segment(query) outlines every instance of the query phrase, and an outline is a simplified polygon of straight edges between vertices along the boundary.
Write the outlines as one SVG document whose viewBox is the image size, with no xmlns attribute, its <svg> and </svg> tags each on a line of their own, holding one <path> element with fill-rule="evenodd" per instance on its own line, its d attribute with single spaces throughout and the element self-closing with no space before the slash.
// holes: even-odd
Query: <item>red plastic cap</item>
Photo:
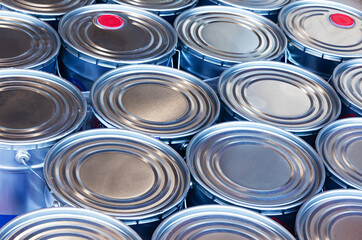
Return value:
<svg viewBox="0 0 362 240">
<path fill-rule="evenodd" d="M 345 28 L 352 27 L 355 23 L 355 21 L 349 16 L 344 14 L 336 13 L 337 14 L 332 14 L 330 17 L 331 22 L 338 26 L 343 27 L 347 27 Z"/>
<path fill-rule="evenodd" d="M 117 29 L 121 27 L 122 27 L 123 23 L 123 19 L 120 17 L 116 15 L 108 14 L 104 14 L 106 15 L 102 15 L 97 18 L 97 21 L 100 26 L 111 29 Z"/>
</svg>

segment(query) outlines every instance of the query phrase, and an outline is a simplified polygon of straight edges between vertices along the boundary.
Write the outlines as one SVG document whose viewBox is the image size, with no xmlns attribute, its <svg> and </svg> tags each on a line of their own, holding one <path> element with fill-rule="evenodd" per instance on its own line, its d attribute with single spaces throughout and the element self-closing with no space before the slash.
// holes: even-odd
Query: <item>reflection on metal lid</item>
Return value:
<svg viewBox="0 0 362 240">
<path fill-rule="evenodd" d="M 48 208 L 35 211 L 22 215 L 16 218 L 0 229 L 0 235 L 2 240 L 27 239 L 42 239 L 61 240 L 69 239 L 79 240 L 86 239 L 109 240 L 141 240 L 141 238 L 130 228 L 119 220 L 94 211 L 84 209 L 65 207 L 59 207 L 55 208 Z"/>
<path fill-rule="evenodd" d="M 257 1 L 253 0 L 211 0 L 209 1 L 215 2 L 220 5 L 224 5 L 241 8 L 256 12 L 263 15 L 268 13 L 271 14 L 271 12 L 276 11 L 276 12 L 294 0 L 261 0 Z"/>
<path fill-rule="evenodd" d="M 48 186 L 58 201 L 62 204 L 96 210 L 115 217 L 124 221 L 134 221 L 138 223 L 156 221 L 174 211 L 178 210 L 179 205 L 185 197 L 189 187 L 190 176 L 186 165 L 180 155 L 160 141 L 142 134 L 124 130 L 110 129 L 96 129 L 77 133 L 57 143 L 49 152 L 45 161 L 44 173 Z"/>
<path fill-rule="evenodd" d="M 220 202 L 250 208 L 268 214 L 276 214 L 292 212 L 308 198 L 320 191 L 324 182 L 324 166 L 316 152 L 304 141 L 292 134 L 270 125 L 242 121 L 244 122 L 230 122 L 215 125 L 197 134 L 190 142 L 187 149 L 187 163 L 194 179 L 207 192 Z"/>
<path fill-rule="evenodd" d="M 278 59 L 283 55 L 287 42 L 286 38 L 282 31 L 271 21 L 259 15 L 252 12 L 232 7 L 210 6 L 199 7 L 188 10 L 179 15 L 176 19 L 174 25 L 180 40 L 180 45 L 182 49 L 206 61 L 225 66 L 229 66 L 236 63 L 244 62 L 254 60 L 271 60 Z"/>
<path fill-rule="evenodd" d="M 124 128 L 141 132 L 164 139 L 174 139 L 190 137 L 202 129 L 209 126 L 214 123 L 219 114 L 219 102 L 215 93 L 204 83 L 199 79 L 185 72 L 171 68 L 162 66 L 146 65 L 134 65 L 119 68 L 105 74 L 96 81 L 91 91 L 91 98 L 95 113 L 103 124 L 109 127 Z"/>
<path fill-rule="evenodd" d="M 237 207 L 216 205 L 204 205 L 183 210 L 171 216 L 161 223 L 154 233 L 152 239 L 157 240 L 188 239 L 208 239 L 212 240 L 221 239 L 270 239 L 293 240 L 294 238 L 289 232 L 271 219 L 253 211 Z"/>
<path fill-rule="evenodd" d="M 332 191 L 327 191 L 317 195 L 306 202 L 300 209 L 297 215 L 296 222 L 296 232 L 300 240 L 319 240 L 326 239 L 337 240 L 341 239 L 346 240 L 353 240 L 360 239 L 362 235 L 362 191 L 358 190 L 334 190 Z"/>
</svg>

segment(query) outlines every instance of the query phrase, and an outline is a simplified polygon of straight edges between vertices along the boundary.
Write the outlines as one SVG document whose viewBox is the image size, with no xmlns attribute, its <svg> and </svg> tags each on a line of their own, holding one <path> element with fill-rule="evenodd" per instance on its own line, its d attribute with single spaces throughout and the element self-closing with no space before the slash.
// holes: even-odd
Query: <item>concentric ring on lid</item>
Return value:
<svg viewBox="0 0 362 240">
<path fill-rule="evenodd" d="M 0 143 L 1 147 L 20 146 L 30 149 L 39 147 L 39 145 L 46 146 L 52 145 L 57 140 L 77 130 L 83 123 L 86 113 L 86 102 L 80 91 L 73 85 L 67 81 L 55 75 L 39 71 L 19 69 L 11 69 L 7 70 L 0 70 L 0 136 Z"/>
<path fill-rule="evenodd" d="M 228 112 L 236 118 L 242 120 L 246 119 L 252 121 L 267 123 L 301 135 L 315 131 L 321 128 L 326 124 L 336 119 L 340 115 L 341 109 L 341 103 L 337 94 L 329 84 L 318 76 L 298 67 L 288 64 L 276 62 L 258 61 L 240 64 L 228 69 L 221 74 L 219 81 L 218 87 L 220 98 L 225 105 Z"/>
<path fill-rule="evenodd" d="M 337 240 L 341 239 L 346 240 L 352 240 L 359 239 L 362 235 L 362 191 L 358 190 L 332 190 L 317 195 L 306 202 L 300 209 L 296 218 L 296 232 L 300 240 L 324 239 Z"/>
<path fill-rule="evenodd" d="M 98 4 L 90 6 L 82 7 L 72 11 L 67 14 L 60 20 L 59 27 L 59 33 L 62 39 L 64 48 L 74 53 L 82 59 L 102 65 L 116 67 L 125 64 L 133 64 L 157 62 L 162 63 L 172 56 L 176 48 L 177 38 L 175 31 L 170 24 L 161 18 L 149 12 L 133 7 L 128 7 L 115 4 Z M 113 29 L 105 28 L 98 24 L 97 19 L 104 15 L 111 15 L 120 17 L 124 23 L 121 27 Z"/>
<path fill-rule="evenodd" d="M 253 211 L 237 207 L 216 205 L 204 205 L 202 206 L 192 207 L 174 214 L 162 222 L 155 231 L 152 237 L 153 240 L 157 240 L 204 239 L 216 240 L 217 239 L 270 239 L 291 240 L 295 239 L 289 232 L 274 221 Z"/>
<path fill-rule="evenodd" d="M 141 238 L 129 227 L 120 221 L 109 216 L 93 211 L 84 209 L 65 207 L 59 207 L 55 208 L 45 208 L 21 215 L 11 221 L 0 230 L 1 240 L 26 239 L 50 239 L 54 240 L 59 239 L 67 239 L 86 240 L 90 239 L 105 240 L 141 240 Z"/>
<path fill-rule="evenodd" d="M 328 170 L 341 181 L 350 186 L 362 190 L 362 163 L 361 158 L 362 150 L 362 118 L 347 118 L 349 119 L 338 120 L 328 125 L 319 132 L 316 142 L 316 148 Z"/>
<path fill-rule="evenodd" d="M 330 1 L 316 2 L 318 1 L 297 1 L 288 5 L 282 9 L 279 15 L 279 22 L 280 26 L 288 37 L 293 45 L 308 53 L 325 59 L 334 60 L 340 60 L 344 58 L 351 58 L 362 57 L 362 40 L 361 36 L 362 18 L 361 12 L 347 5 L 337 3 Z M 346 18 L 351 18 L 354 24 L 348 24 L 348 27 L 344 26 L 340 21 L 335 19 L 336 14 L 342 15 Z"/>
<path fill-rule="evenodd" d="M 94 84 L 91 91 L 91 99 L 95 114 L 105 126 L 109 127 L 124 128 L 141 132 L 163 139 L 173 139 L 189 137 L 204 128 L 214 123 L 219 115 L 219 102 L 217 97 L 210 87 L 194 76 L 182 71 L 168 67 L 151 65 L 135 65 L 123 67 L 110 71 L 99 78 Z"/>
<path fill-rule="evenodd" d="M 288 213 L 293 211 L 307 199 L 321 190 L 324 182 L 324 166 L 316 152 L 304 141 L 292 134 L 270 125 L 242 121 L 244 122 L 229 122 L 215 125 L 199 133 L 192 139 L 187 148 L 187 164 L 195 181 L 211 196 L 224 204 L 230 204 L 250 208 L 268 215 L 274 215 L 278 212 Z"/>
<path fill-rule="evenodd" d="M 109 129 L 99 129 L 80 132 L 66 138 L 59 142 L 49 151 L 45 161 L 44 172 L 47 184 L 55 198 L 62 204 L 96 210 L 124 221 L 150 222 L 165 217 L 173 211 L 177 210 L 185 197 L 189 187 L 190 176 L 186 165 L 180 155 L 161 141 L 145 135 L 125 130 Z"/>
<path fill-rule="evenodd" d="M 210 0 L 219 4 L 231 6 L 246 9 L 251 11 L 260 13 L 261 12 L 266 12 L 277 11 L 279 10 L 294 0 L 261 0 L 257 1 L 253 0 Z"/>
<path fill-rule="evenodd" d="M 255 13 L 249 11 L 231 7 L 215 6 L 206 6 L 204 7 L 199 7 L 188 10 L 179 15 L 174 22 L 174 26 L 179 36 L 181 48 L 202 59 L 209 62 L 216 63 L 223 66 L 229 66 L 236 63 L 244 62 L 254 60 L 275 60 L 281 58 L 286 48 L 287 42 L 286 37 L 278 26 L 269 20 Z"/>
<path fill-rule="evenodd" d="M 6 11 L 0 11 L 0 68 L 20 68 L 39 69 L 47 65 L 51 62 L 56 61 L 60 47 L 60 39 L 54 28 L 34 17 L 18 13 Z"/>
<path fill-rule="evenodd" d="M 352 106 L 355 109 L 362 115 L 362 59 L 353 59 L 355 60 L 350 60 L 342 63 L 337 66 L 334 71 L 332 81 L 334 87 L 340 96 L 343 103 L 344 103 L 348 106 Z"/>
</svg>

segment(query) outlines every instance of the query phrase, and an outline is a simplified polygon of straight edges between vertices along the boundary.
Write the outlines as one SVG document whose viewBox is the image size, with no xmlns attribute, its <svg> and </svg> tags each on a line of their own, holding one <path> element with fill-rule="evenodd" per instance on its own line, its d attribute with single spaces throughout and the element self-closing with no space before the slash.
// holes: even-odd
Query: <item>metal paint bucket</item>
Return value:
<svg viewBox="0 0 362 240">
<path fill-rule="evenodd" d="M 58 23 L 60 18 L 68 12 L 74 9 L 84 6 L 92 4 L 96 1 L 92 0 L 45 0 L 41 1 L 27 0 L 0 0 L 0 9 L 5 10 L 14 11 L 34 16 L 46 22 L 51 25 L 54 29 L 58 29 Z"/>
<path fill-rule="evenodd" d="M 307 69 L 321 76 L 328 80 L 332 74 L 335 67 L 344 60 L 362 57 L 362 40 L 361 36 L 362 20 L 361 11 L 345 5 L 329 1 L 297 1 L 288 5 L 280 11 L 279 18 L 279 24 L 289 39 L 288 48 L 288 60 L 294 64 Z"/>
<path fill-rule="evenodd" d="M 296 212 L 300 205 L 310 197 L 321 191 L 325 177 L 324 166 L 317 153 L 306 143 L 298 137 L 281 129 L 265 124 L 249 122 L 232 122 L 217 124 L 197 134 L 190 142 L 187 149 L 187 164 L 193 178 L 192 187 L 189 192 L 188 201 L 189 205 L 210 204 L 235 205 L 253 210 L 283 223 L 292 233 Z"/>
<path fill-rule="evenodd" d="M 44 71 L 51 73 L 56 73 L 56 68 L 57 58 L 60 47 L 60 39 L 56 31 L 47 24 L 34 17 L 18 13 L 6 11 L 0 11 L 0 69 L 7 68 L 25 68 Z"/>
<path fill-rule="evenodd" d="M 341 118 L 350 117 L 362 117 L 362 58 L 360 59 L 350 60 L 340 64 L 335 69 L 333 73 L 332 79 L 332 83 L 338 94 L 342 102 L 342 107 Z"/>
<path fill-rule="evenodd" d="M 316 144 L 316 148 L 326 167 L 327 171 L 327 175 L 325 187 L 327 189 L 346 188 L 356 188 L 362 190 L 362 163 L 361 159 L 362 153 L 362 118 L 350 118 L 348 119 L 339 120 L 328 125 L 320 131 L 317 137 Z"/>
<path fill-rule="evenodd" d="M 281 29 L 271 21 L 253 12 L 231 7 L 215 6 L 206 6 L 191 9 L 184 12 L 175 19 L 174 26 L 179 36 L 180 64 L 181 68 L 203 79 L 213 78 L 218 76 L 227 68 L 238 63 L 259 60 L 275 60 L 279 61 L 283 56 L 287 44 L 287 40 Z"/>
<path fill-rule="evenodd" d="M 193 207 L 181 211 L 169 217 L 161 223 L 154 233 L 152 239 L 155 240 L 170 240 L 193 239 L 207 239 L 211 240 L 224 239 L 268 239 L 291 240 L 295 239 L 289 232 L 280 225 L 259 213 L 242 208 L 230 206 L 210 205 L 203 206 Z"/>
<path fill-rule="evenodd" d="M 71 84 L 67 81 L 49 73 L 33 70 L 13 69 L 11 70 L 0 70 L 0 160 L 0 222 L 3 224 L 15 216 L 45 206 L 44 197 L 45 184 L 42 178 L 43 165 L 47 152 L 56 141 L 79 129 L 85 117 L 86 103 L 80 92 Z"/>
<path fill-rule="evenodd" d="M 220 98 L 223 104 L 224 113 L 222 119 L 224 120 L 247 120 L 269 124 L 283 129 L 293 133 L 301 137 L 313 146 L 318 132 L 322 127 L 338 118 L 341 111 L 341 103 L 337 94 L 331 86 L 321 78 L 316 75 L 301 68 L 288 64 L 277 62 L 272 62 L 258 61 L 237 65 L 223 72 L 220 77 L 218 86 Z"/>
<path fill-rule="evenodd" d="M 337 240 L 341 239 L 346 240 L 354 240 L 361 239 L 362 233 L 362 191 L 356 190 L 334 190 L 332 191 L 327 191 L 308 200 L 301 208 L 298 213 L 296 221 L 296 231 L 299 239 L 302 240 L 328 239 L 333 240 Z"/>
<path fill-rule="evenodd" d="M 288 4 L 296 0 L 261 0 L 257 1 L 253 0 L 200 0 L 198 4 L 199 5 L 214 5 L 229 6 L 243 9 L 254 12 L 267 18 L 274 22 L 278 22 L 278 15 L 281 9 Z"/>
<path fill-rule="evenodd" d="M 45 160 L 44 173 L 49 190 L 46 197 L 48 206 L 56 205 L 77 207 L 95 210 L 117 218 L 133 228 L 143 239 L 148 239 L 161 220 L 181 209 L 190 184 L 189 170 L 180 155 L 168 146 L 157 139 L 138 133 L 125 130 L 109 129 L 96 129 L 77 133 L 58 142 L 49 152 Z"/>
<path fill-rule="evenodd" d="M 117 4 L 128 6 L 132 6 L 149 11 L 163 18 L 167 21 L 172 24 L 177 16 L 182 12 L 193 7 L 197 4 L 198 0 L 175 0 L 159 1 L 155 0 L 151 1 L 147 0 L 136 1 L 128 0 L 103 0 L 104 3 Z"/>
<path fill-rule="evenodd" d="M 132 7 L 128 7 L 115 4 L 97 4 L 80 8 L 72 11 L 64 16 L 59 23 L 59 33 L 61 37 L 63 45 L 62 51 L 60 57 L 60 72 L 63 77 L 69 80 L 83 90 L 89 90 L 96 79 L 109 70 L 126 65 L 135 64 L 171 65 L 172 56 L 175 52 L 177 40 L 176 32 L 171 25 L 161 18 L 149 12 Z"/>
<path fill-rule="evenodd" d="M 131 229 L 128 226 L 114 218 L 94 211 L 84 209 L 65 207 L 61 207 L 57 208 L 48 208 L 35 211 L 20 216 L 10 222 L 0 230 L 0 235 L 2 240 L 27 239 L 69 239 L 86 239 L 109 240 L 141 240 L 141 238 Z"/>
<path fill-rule="evenodd" d="M 91 91 L 91 99 L 94 113 L 101 123 L 108 128 L 115 128 L 126 129 L 135 131 L 150 135 L 163 141 L 173 147 L 178 151 L 182 152 L 191 137 L 201 130 L 211 125 L 215 122 L 219 115 L 220 104 L 218 98 L 211 88 L 201 80 L 183 71 L 164 66 L 144 65 L 134 65 L 119 68 L 108 72 L 100 77 L 94 84 Z"/>
</svg>

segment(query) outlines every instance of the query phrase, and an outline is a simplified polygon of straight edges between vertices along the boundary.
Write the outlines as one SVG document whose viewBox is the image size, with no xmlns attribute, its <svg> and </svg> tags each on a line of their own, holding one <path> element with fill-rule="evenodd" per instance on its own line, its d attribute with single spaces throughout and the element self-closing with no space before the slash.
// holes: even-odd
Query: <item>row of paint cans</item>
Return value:
<svg viewBox="0 0 362 240">
<path fill-rule="evenodd" d="M 19 69 L 0 70 L 0 154 L 1 158 L 0 167 L 0 225 L 15 216 L 38 208 L 45 207 L 45 203 L 43 195 L 45 184 L 42 178 L 43 172 L 43 165 L 46 154 L 56 141 L 78 130 L 84 122 L 86 107 L 86 103 L 80 91 L 69 82 L 54 75 L 40 71 Z"/>
</svg>

